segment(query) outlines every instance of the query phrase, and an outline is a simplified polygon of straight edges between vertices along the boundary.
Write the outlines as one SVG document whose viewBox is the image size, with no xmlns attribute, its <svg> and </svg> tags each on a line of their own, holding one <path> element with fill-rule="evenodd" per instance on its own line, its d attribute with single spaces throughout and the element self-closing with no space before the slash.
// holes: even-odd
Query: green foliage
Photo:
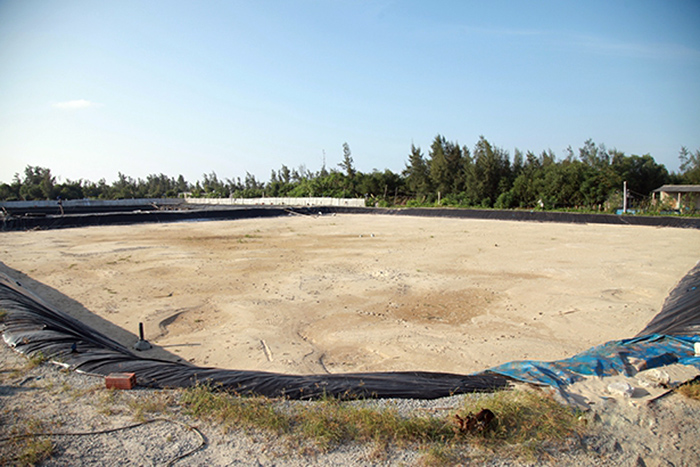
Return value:
<svg viewBox="0 0 700 467">
<path fill-rule="evenodd" d="M 512 208 L 517 207 L 515 203 L 515 198 L 511 191 L 507 191 L 500 194 L 496 201 L 494 207 L 497 209 L 508 209 Z"/>
<path fill-rule="evenodd" d="M 383 173 L 375 170 L 369 174 L 358 173 L 356 176 L 356 193 L 367 198 L 371 198 L 376 200 L 380 200 L 386 204 L 389 204 L 391 199 L 393 199 L 401 192 L 403 192 L 403 181 L 400 176 L 387 169 Z"/>
<path fill-rule="evenodd" d="M 679 154 L 681 175 L 680 175 L 682 184 L 700 184 L 700 149 L 696 150 L 694 153 L 689 151 L 686 147 L 682 147 Z"/>
<path fill-rule="evenodd" d="M 429 176 L 428 166 L 419 147 L 417 147 L 412 144 L 409 159 L 403 172 L 402 172 L 407 190 L 412 195 L 417 198 L 423 197 L 431 191 L 431 186 Z"/>
<path fill-rule="evenodd" d="M 628 156 L 617 150 L 609 150 L 589 139 L 576 151 L 569 147 L 567 157 L 559 161 L 550 149 L 538 155 L 516 149 L 512 161 L 508 153 L 481 136 L 472 150 L 437 134 L 426 158 L 420 148 L 412 145 L 405 168 L 398 174 L 388 170 L 365 173 L 356 170 L 348 142 L 344 143 L 342 158 L 337 169 L 328 171 L 324 162 L 319 172 L 313 172 L 302 166 L 291 169 L 285 165 L 271 172 L 270 180 L 264 183 L 248 172 L 243 179 L 221 179 L 213 171 L 191 185 L 182 175 L 174 179 L 163 174 L 147 176 L 145 180 L 133 178 L 121 173 L 110 186 L 104 179 L 95 183 L 81 180 L 57 183 L 49 168 L 27 166 L 22 177 L 17 173 L 11 183 L 0 183 L 0 200 L 74 199 L 79 198 L 117 199 L 175 197 L 187 192 L 196 197 L 365 197 L 367 206 L 449 206 L 509 209 L 554 209 L 600 211 L 613 211 L 619 207 L 622 182 L 628 182 L 629 208 L 659 210 L 650 203 L 650 192 L 664 184 L 700 184 L 700 149 L 693 152 L 684 147 L 680 150 L 681 173 L 670 173 L 649 154 Z"/>
<path fill-rule="evenodd" d="M 45 168 L 28 166 L 25 170 L 25 175 L 24 180 L 20 187 L 19 192 L 22 199 L 53 199 L 55 191 L 55 178 L 51 173 L 50 169 Z"/>
<path fill-rule="evenodd" d="M 96 183 L 81 180 L 75 181 L 68 180 L 63 183 L 57 183 L 49 168 L 27 166 L 23 178 L 16 174 L 13 184 L 0 184 L 0 200 L 50 200 L 60 198 L 66 200 L 88 198 L 113 199 L 146 198 L 177 197 L 181 193 L 187 192 L 191 188 L 182 175 L 176 179 L 168 177 L 162 174 L 156 175 L 149 175 L 146 180 L 134 179 L 119 172 L 118 178 L 111 186 L 103 179 Z"/>
<path fill-rule="evenodd" d="M 641 156 L 626 156 L 622 153 L 615 151 L 611 164 L 612 168 L 618 175 L 620 180 L 627 181 L 629 190 L 642 196 L 646 196 L 655 189 L 669 182 L 669 173 L 663 165 L 656 163 L 652 156 L 648 154 Z"/>
<path fill-rule="evenodd" d="M 512 185 L 509 156 L 507 152 L 490 144 L 482 135 L 474 148 L 473 162 L 467 175 L 467 180 L 466 184 L 467 192 L 473 200 L 478 200 L 481 207 L 492 207 L 502 192 L 509 190 Z"/>
<path fill-rule="evenodd" d="M 427 163 L 428 177 L 431 189 L 445 195 L 451 193 L 457 193 L 463 191 L 465 184 L 467 175 L 470 165 L 470 158 L 469 151 L 460 147 L 458 144 L 448 141 L 441 135 L 437 135 L 432 144 Z"/>
<path fill-rule="evenodd" d="M 351 155 L 351 151 L 349 146 L 346 141 L 343 145 L 343 160 L 337 165 L 343 170 L 345 174 L 348 179 L 352 179 L 356 172 L 353 159 Z"/>
<path fill-rule="evenodd" d="M 468 207 L 473 205 L 470 199 L 464 191 L 460 193 L 449 193 L 440 199 L 440 206 L 459 207 Z"/>
</svg>

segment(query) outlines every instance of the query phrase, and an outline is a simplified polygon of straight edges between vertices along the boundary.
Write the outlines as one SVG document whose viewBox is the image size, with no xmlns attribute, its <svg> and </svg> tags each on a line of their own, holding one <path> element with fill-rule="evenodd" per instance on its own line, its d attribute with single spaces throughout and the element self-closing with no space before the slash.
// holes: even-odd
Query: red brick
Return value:
<svg viewBox="0 0 700 467">
<path fill-rule="evenodd" d="M 132 389 L 136 384 L 136 378 L 134 373 L 111 373 L 105 378 L 106 386 L 109 389 L 113 388 L 116 389 Z"/>
</svg>

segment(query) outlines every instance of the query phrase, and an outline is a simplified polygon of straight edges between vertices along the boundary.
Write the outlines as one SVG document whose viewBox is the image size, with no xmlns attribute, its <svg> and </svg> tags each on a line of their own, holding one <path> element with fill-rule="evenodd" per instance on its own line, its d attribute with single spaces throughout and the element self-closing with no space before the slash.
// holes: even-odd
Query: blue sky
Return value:
<svg viewBox="0 0 700 467">
<path fill-rule="evenodd" d="M 247 171 L 264 181 L 282 165 L 320 170 L 324 156 L 330 169 L 342 159 L 342 143 L 349 143 L 358 170 L 403 170 L 413 142 L 426 152 L 437 133 L 472 148 L 481 135 L 513 155 L 515 148 L 538 153 L 549 148 L 561 159 L 569 145 L 576 149 L 588 139 L 629 154 L 649 154 L 672 170 L 677 170 L 679 147 L 700 148 L 700 1 L 389 1 L 351 0 L 160 1 L 0 0 L 0 181 L 9 182 L 28 165 L 47 167 L 62 179 L 114 180 L 119 172 L 142 179 L 149 174 L 183 175 L 192 182 L 213 171 L 221 178 L 244 177 Z"/>
</svg>

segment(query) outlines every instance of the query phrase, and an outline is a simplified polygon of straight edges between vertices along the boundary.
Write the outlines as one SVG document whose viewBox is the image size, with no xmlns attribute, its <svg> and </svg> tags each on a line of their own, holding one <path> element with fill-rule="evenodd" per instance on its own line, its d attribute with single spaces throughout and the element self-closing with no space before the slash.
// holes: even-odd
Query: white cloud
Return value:
<svg viewBox="0 0 700 467">
<path fill-rule="evenodd" d="M 73 110 L 86 108 L 93 107 L 97 106 L 98 104 L 89 101 L 84 99 L 80 99 L 76 100 L 62 102 L 58 102 L 51 105 L 54 106 L 52 107 L 67 110 Z"/>
</svg>

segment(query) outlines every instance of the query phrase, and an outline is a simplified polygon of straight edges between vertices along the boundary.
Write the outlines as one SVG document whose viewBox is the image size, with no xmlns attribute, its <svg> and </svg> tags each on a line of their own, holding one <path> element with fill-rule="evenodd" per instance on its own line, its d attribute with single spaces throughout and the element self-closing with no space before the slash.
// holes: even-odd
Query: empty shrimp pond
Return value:
<svg viewBox="0 0 700 467">
<path fill-rule="evenodd" d="M 200 366 L 306 374 L 414 370 L 471 373 L 515 359 L 558 360 L 607 341 L 635 336 L 659 311 L 668 293 L 700 259 L 700 230 L 659 227 L 550 223 L 349 214 L 215 221 L 92 227 L 2 233 L 3 269 L 58 308 L 131 348 L 137 339 L 139 322 L 144 324 L 145 338 L 155 347 L 143 356 L 189 361 Z"/>
</svg>

